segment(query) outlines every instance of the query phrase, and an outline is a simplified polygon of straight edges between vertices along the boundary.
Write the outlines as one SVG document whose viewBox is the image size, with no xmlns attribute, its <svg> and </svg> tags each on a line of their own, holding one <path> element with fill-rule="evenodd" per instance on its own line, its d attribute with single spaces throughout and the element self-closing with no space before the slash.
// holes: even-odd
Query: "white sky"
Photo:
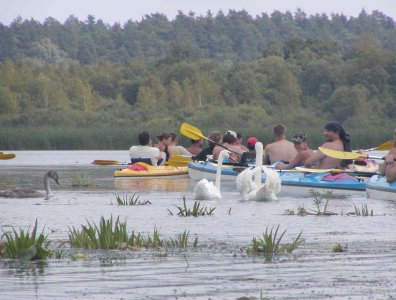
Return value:
<svg viewBox="0 0 396 300">
<path fill-rule="evenodd" d="M 169 19 L 174 19 L 179 9 L 186 14 L 191 11 L 199 15 L 205 15 L 210 9 L 214 15 L 221 9 L 225 14 L 230 9 L 238 10 L 245 9 L 254 17 L 264 12 L 271 14 L 275 9 L 284 12 L 289 11 L 293 13 L 300 8 L 309 15 L 325 12 L 328 16 L 332 13 L 342 13 L 347 16 L 357 16 L 363 8 L 370 14 L 373 10 L 378 10 L 396 20 L 396 0 L 299 0 L 199 0 L 195 1 L 187 0 L 76 0 L 0 0 L 0 22 L 8 26 L 18 15 L 25 19 L 32 19 L 42 22 L 48 17 L 53 17 L 62 23 L 72 14 L 81 21 L 85 21 L 90 13 L 97 19 L 102 19 L 105 23 L 112 24 L 118 21 L 122 26 L 127 20 L 140 21 L 144 15 L 158 12 L 167 15 Z"/>
</svg>

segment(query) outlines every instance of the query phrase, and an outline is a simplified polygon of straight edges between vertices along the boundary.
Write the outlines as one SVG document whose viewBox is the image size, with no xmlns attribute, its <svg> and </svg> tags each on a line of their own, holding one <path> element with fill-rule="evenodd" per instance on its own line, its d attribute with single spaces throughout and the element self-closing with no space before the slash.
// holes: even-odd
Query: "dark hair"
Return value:
<svg viewBox="0 0 396 300">
<path fill-rule="evenodd" d="M 214 148 L 216 145 L 215 143 L 219 144 L 220 143 L 222 142 L 222 135 L 220 131 L 214 131 L 209 135 L 209 139 L 213 141 L 214 142 L 216 142 L 214 143 L 213 143 L 209 141 L 208 143 L 210 147 L 210 148 Z"/>
<path fill-rule="evenodd" d="M 342 125 L 337 121 L 331 121 L 326 124 L 324 128 L 329 131 L 333 132 L 338 133 L 339 136 L 342 142 L 344 147 L 344 151 L 351 152 L 350 142 L 350 138 L 349 134 L 346 133 Z M 342 167 L 346 167 L 347 165 L 352 163 L 352 161 L 350 160 L 342 160 L 341 165 Z"/>
<path fill-rule="evenodd" d="M 173 132 L 171 132 L 169 133 L 171 137 L 171 141 L 174 142 L 178 139 L 178 137 L 177 133 Z"/>
<path fill-rule="evenodd" d="M 242 139 L 242 134 L 238 132 L 237 133 L 237 139 Z"/>
<path fill-rule="evenodd" d="M 200 140 L 201 139 L 196 140 L 192 139 L 190 139 L 191 143 L 194 144 L 198 143 Z"/>
<path fill-rule="evenodd" d="M 299 133 L 296 133 L 292 136 L 291 141 L 295 144 L 299 144 L 305 141 L 307 141 L 307 135 L 303 132 Z"/>
<path fill-rule="evenodd" d="M 226 132 L 225 136 L 224 134 L 222 141 L 223 139 L 223 143 L 226 143 L 231 144 L 235 142 L 236 140 L 235 136 L 228 132 Z"/>
<path fill-rule="evenodd" d="M 255 145 L 248 143 L 247 144 L 247 148 L 251 151 L 255 150 Z"/>
<path fill-rule="evenodd" d="M 281 123 L 278 123 L 274 125 L 272 129 L 273 135 L 276 137 L 280 137 L 284 135 L 285 135 L 286 130 L 286 126 L 285 125 Z"/>
<path fill-rule="evenodd" d="M 139 145 L 148 145 L 148 144 L 150 140 L 150 136 L 148 132 L 144 131 L 138 134 L 138 139 Z"/>
<path fill-rule="evenodd" d="M 159 135 L 158 134 L 157 139 L 160 141 L 164 140 L 162 139 L 167 139 L 171 138 L 171 134 L 169 133 L 163 133 Z"/>
</svg>

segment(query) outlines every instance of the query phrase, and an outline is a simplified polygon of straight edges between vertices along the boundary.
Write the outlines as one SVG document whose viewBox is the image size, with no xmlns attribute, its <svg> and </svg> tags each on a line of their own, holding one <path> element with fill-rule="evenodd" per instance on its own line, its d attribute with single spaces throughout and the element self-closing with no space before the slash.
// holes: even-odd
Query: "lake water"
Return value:
<svg viewBox="0 0 396 300">
<path fill-rule="evenodd" d="M 0 299 L 261 299 L 394 299 L 396 295 L 396 201 L 384 201 L 366 198 L 364 192 L 330 200 L 328 210 L 336 212 L 334 216 L 300 216 L 283 214 L 288 209 L 296 211 L 298 205 L 314 209 L 310 195 L 297 196 L 281 192 L 278 202 L 242 202 L 233 182 L 224 182 L 222 186 L 223 199 L 219 201 L 206 201 L 201 204 L 216 208 L 213 216 L 187 218 L 169 214 L 169 210 L 176 212 L 176 205 L 181 205 L 184 196 L 189 207 L 194 203 L 192 196 L 195 183 L 188 178 L 130 179 L 113 179 L 114 166 L 96 166 L 89 163 L 95 159 L 110 159 L 125 162 L 128 158 L 128 151 L 15 151 L 17 158 L 0 162 L 0 190 L 22 185 L 43 189 L 42 178 L 46 170 L 52 169 L 58 172 L 61 185 L 51 184 L 55 196 L 49 200 L 40 199 L 14 199 L 0 198 L 0 226 L 2 231 L 9 231 L 12 227 L 25 229 L 33 226 L 36 218 L 53 245 L 67 240 L 69 228 L 99 222 L 100 217 L 119 217 L 128 223 L 128 230 L 150 234 L 157 228 L 163 238 L 172 238 L 186 230 L 190 231 L 191 240 L 198 236 L 198 246 L 180 250 L 175 249 L 120 251 L 70 249 L 68 244 L 64 244 L 66 255 L 61 259 L 49 259 L 45 262 L 29 262 L 0 259 Z M 278 225 L 286 232 L 283 242 L 289 242 L 302 231 L 304 243 L 291 254 L 280 256 L 268 264 L 260 257 L 247 256 L 246 250 L 253 238 L 262 236 L 266 228 Z M 142 200 L 148 200 L 153 204 L 141 206 L 116 206 L 116 195 L 131 196 L 135 194 Z M 359 207 L 365 204 L 375 215 L 368 217 L 346 215 L 354 210 L 353 204 Z M 77 177 L 91 184 L 87 187 L 72 187 Z M 331 250 L 337 242 L 347 249 L 339 254 Z M 77 251 L 84 253 L 87 258 L 80 260 L 72 259 Z"/>
</svg>

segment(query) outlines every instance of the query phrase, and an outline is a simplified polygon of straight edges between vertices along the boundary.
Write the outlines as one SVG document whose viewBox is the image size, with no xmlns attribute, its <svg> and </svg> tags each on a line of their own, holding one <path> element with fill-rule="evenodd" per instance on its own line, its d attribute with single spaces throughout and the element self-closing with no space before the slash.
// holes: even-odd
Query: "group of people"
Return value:
<svg viewBox="0 0 396 300">
<path fill-rule="evenodd" d="M 245 163 L 250 162 L 254 162 L 255 156 L 255 145 L 259 140 L 255 137 L 249 137 L 246 141 L 246 147 L 242 142 L 242 135 L 232 130 L 228 130 L 223 134 L 219 131 L 214 131 L 209 135 L 207 148 L 203 148 L 203 139 L 191 140 L 191 146 L 187 148 L 178 145 L 178 136 L 175 132 L 163 133 L 157 136 L 158 143 L 153 144 L 149 134 L 145 131 L 138 134 L 138 141 L 139 145 L 131 147 L 129 151 L 131 160 L 141 158 L 150 158 L 152 165 L 162 165 L 171 157 L 176 154 L 187 156 L 191 156 L 193 160 L 203 161 L 209 158 L 217 160 L 221 151 L 227 149 L 231 151 L 229 159 L 233 162 Z M 265 145 L 263 161 L 264 164 L 272 165 L 276 168 L 281 170 L 286 169 L 292 169 L 298 166 L 305 166 L 323 169 L 335 168 L 342 169 L 348 168 L 352 164 L 352 160 L 342 160 L 328 156 L 319 151 L 314 151 L 309 148 L 309 143 L 308 136 L 303 132 L 293 134 L 290 142 L 286 137 L 286 125 L 279 123 L 273 126 L 272 131 L 274 142 Z M 350 138 L 340 123 L 335 121 L 325 124 L 323 134 L 325 141 L 321 147 L 339 151 L 351 151 L 350 144 Z M 382 174 L 387 177 L 388 183 L 396 180 L 396 139 L 396 128 L 395 130 L 395 141 L 393 147 L 386 156 L 385 162 L 381 168 Z"/>
</svg>

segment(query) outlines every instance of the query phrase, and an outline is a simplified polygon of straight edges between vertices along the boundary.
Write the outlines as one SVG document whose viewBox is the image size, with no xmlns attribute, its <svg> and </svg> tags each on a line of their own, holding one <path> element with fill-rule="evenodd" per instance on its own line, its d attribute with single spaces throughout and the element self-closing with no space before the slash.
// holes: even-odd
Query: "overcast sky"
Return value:
<svg viewBox="0 0 396 300">
<path fill-rule="evenodd" d="M 8 26 L 16 17 L 20 16 L 24 19 L 34 19 L 42 22 L 48 17 L 52 17 L 63 23 L 71 14 L 84 22 L 90 13 L 98 19 L 102 19 L 105 23 L 112 24 L 116 22 L 123 24 L 128 20 L 140 21 L 145 14 L 163 13 L 173 20 L 179 9 L 186 14 L 191 11 L 199 15 L 205 15 L 209 9 L 215 14 L 221 9 L 225 14 L 230 9 L 238 10 L 245 9 L 253 16 L 259 15 L 264 12 L 271 14 L 274 10 L 295 12 L 298 7 L 309 15 L 320 13 L 342 13 L 347 16 L 357 16 L 363 8 L 370 14 L 373 10 L 378 10 L 396 20 L 396 0 L 390 0 L 277 0 L 199 0 L 195 1 L 187 0 L 0 0 L 0 22 Z"/>
</svg>

